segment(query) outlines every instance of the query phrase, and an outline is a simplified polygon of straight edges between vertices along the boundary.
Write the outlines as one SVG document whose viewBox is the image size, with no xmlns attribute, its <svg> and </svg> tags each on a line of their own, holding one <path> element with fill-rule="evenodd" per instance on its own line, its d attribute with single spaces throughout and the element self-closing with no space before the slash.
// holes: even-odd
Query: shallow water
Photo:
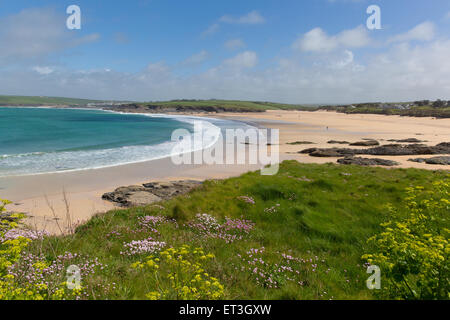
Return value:
<svg viewBox="0 0 450 320">
<path fill-rule="evenodd" d="M 72 109 L 36 108 L 0 108 L 0 176 L 22 175 L 97 168 L 144 161 L 166 157 L 170 155 L 175 142 L 171 141 L 172 132 L 177 129 L 185 129 L 193 133 L 193 121 L 199 121 L 214 128 L 219 129 L 209 121 L 180 116 L 162 116 L 116 113 L 99 110 Z M 229 121 L 219 121 L 219 126 L 233 127 L 237 124 Z M 215 140 L 213 137 L 207 141 Z"/>
</svg>

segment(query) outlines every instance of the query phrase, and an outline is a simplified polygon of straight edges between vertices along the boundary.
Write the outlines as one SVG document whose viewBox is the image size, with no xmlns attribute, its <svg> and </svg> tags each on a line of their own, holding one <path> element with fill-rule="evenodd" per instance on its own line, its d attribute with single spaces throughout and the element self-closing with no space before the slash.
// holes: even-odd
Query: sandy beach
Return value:
<svg viewBox="0 0 450 320">
<path fill-rule="evenodd" d="M 14 202 L 7 208 L 12 211 L 24 212 L 29 215 L 27 222 L 30 226 L 58 234 L 67 223 L 67 215 L 74 223 L 88 220 L 93 214 L 115 208 L 114 204 L 100 199 L 103 193 L 111 191 L 120 186 L 135 185 L 153 181 L 192 179 L 196 180 L 213 179 L 221 179 L 242 174 L 247 171 L 260 169 L 259 165 L 174 165 L 170 158 L 99 169 L 36 175 L 30 176 L 0 178 L 0 196 Z M 196 114 L 196 116 L 205 116 L 253 123 L 257 126 L 280 130 L 280 160 L 293 159 L 306 163 L 319 163 L 336 162 L 336 158 L 317 158 L 296 152 L 311 147 L 328 148 L 333 146 L 326 142 L 330 140 L 342 140 L 354 142 L 369 138 L 377 140 L 382 144 L 388 144 L 390 139 L 416 138 L 420 140 L 427 140 L 426 145 L 433 145 L 450 140 L 450 119 L 419 118 L 377 115 L 350 115 L 333 112 L 269 111 L 261 113 Z M 432 156 L 382 156 L 383 159 L 394 160 L 400 163 L 399 167 L 412 167 L 433 170 L 443 169 L 448 171 L 448 167 L 441 165 L 431 165 L 406 161 L 411 158 Z M 314 145 L 290 145 L 286 143 L 297 141 L 311 141 Z"/>
</svg>

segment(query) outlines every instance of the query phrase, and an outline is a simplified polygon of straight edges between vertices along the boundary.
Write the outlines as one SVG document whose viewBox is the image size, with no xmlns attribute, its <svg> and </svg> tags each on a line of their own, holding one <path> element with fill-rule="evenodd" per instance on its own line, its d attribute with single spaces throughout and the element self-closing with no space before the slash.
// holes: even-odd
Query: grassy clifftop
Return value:
<svg viewBox="0 0 450 320">
<path fill-rule="evenodd" d="M 450 118 L 450 108 L 447 101 L 441 102 L 441 106 L 437 107 L 430 103 L 424 104 L 419 100 L 419 104 L 413 103 L 394 104 L 368 103 L 364 103 L 353 105 L 331 105 L 325 106 L 311 105 L 289 104 L 270 102 L 227 100 L 212 99 L 208 100 L 177 100 L 153 102 L 120 102 L 82 99 L 55 97 L 44 97 L 10 96 L 0 95 L 0 106 L 38 106 L 47 105 L 54 106 L 101 107 L 106 109 L 124 112 L 147 113 L 190 112 L 263 112 L 267 110 L 288 110 L 311 111 L 325 110 L 345 113 L 394 115 L 420 117 Z"/>
<path fill-rule="evenodd" d="M 111 107 L 110 109 L 133 112 L 263 112 L 267 110 L 310 110 L 310 108 L 300 105 L 283 104 L 279 103 L 265 102 L 241 101 L 233 100 L 173 100 L 173 101 L 139 103 Z"/>
<path fill-rule="evenodd" d="M 91 268 L 102 266 L 87 274 L 82 280 L 83 290 L 78 293 L 81 298 L 114 299 L 171 298 L 280 299 L 373 299 L 375 291 L 367 289 L 365 282 L 368 276 L 362 255 L 371 251 L 366 239 L 382 230 L 379 224 L 391 218 L 392 208 L 397 208 L 400 215 L 404 211 L 406 200 L 405 188 L 420 185 L 426 190 L 432 189 L 435 181 L 449 180 L 449 172 L 408 169 L 388 169 L 350 166 L 303 164 L 293 161 L 285 161 L 276 176 L 262 176 L 257 172 L 250 172 L 239 177 L 218 181 L 212 180 L 188 194 L 151 206 L 111 211 L 97 216 L 78 228 L 76 233 L 63 237 L 52 237 L 33 242 L 29 250 L 37 254 L 42 253 L 45 260 L 71 264 L 68 257 L 75 260 L 82 256 L 97 261 Z M 73 258 L 74 253 L 81 255 Z"/>
<path fill-rule="evenodd" d="M 29 96 L 18 96 L 0 95 L 0 106 L 22 106 L 63 105 L 84 107 L 90 104 L 105 107 L 110 109 L 145 112 L 153 111 L 158 112 L 183 111 L 202 112 L 200 111 L 215 112 L 260 112 L 271 109 L 278 110 L 298 110 L 302 109 L 309 110 L 308 108 L 300 105 L 295 105 L 267 102 L 260 102 L 229 100 L 177 100 L 157 102 L 152 102 L 132 103 L 124 102 L 119 106 L 120 102 L 114 101 L 83 99 L 59 97 Z"/>
<path fill-rule="evenodd" d="M 53 105 L 58 105 L 81 106 L 85 106 L 90 103 L 100 103 L 103 101 L 97 100 L 81 99 L 73 98 L 55 97 L 33 96 L 18 96 L 0 95 L 0 106 L 30 106 Z"/>
</svg>

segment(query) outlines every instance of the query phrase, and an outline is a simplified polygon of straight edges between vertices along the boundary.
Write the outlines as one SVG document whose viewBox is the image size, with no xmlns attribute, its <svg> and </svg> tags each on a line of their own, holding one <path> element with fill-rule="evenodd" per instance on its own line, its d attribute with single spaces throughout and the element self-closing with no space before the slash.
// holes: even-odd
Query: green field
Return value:
<svg viewBox="0 0 450 320">
<path fill-rule="evenodd" d="M 31 96 L 16 96 L 0 95 L 0 105 L 7 106 L 19 106 L 28 105 L 32 106 L 41 105 L 60 105 L 81 106 L 85 106 L 90 103 L 99 103 L 104 102 L 99 100 L 79 99 L 73 98 L 53 97 Z"/>
<path fill-rule="evenodd" d="M 312 110 L 312 107 L 300 105 L 282 104 L 280 103 L 266 102 L 244 101 L 230 100 L 177 100 L 157 102 L 150 102 L 127 104 L 120 106 L 114 106 L 108 109 L 133 112 L 263 112 L 267 110 Z"/>
<path fill-rule="evenodd" d="M 81 254 L 86 258 L 60 262 L 65 267 L 76 262 L 82 264 L 96 257 L 103 267 L 83 278 L 83 289 L 78 294 L 81 299 L 133 299 L 162 298 L 170 299 L 193 298 L 192 294 L 182 295 L 190 283 L 202 293 L 198 298 L 241 299 L 371 299 L 380 298 L 380 290 L 368 290 L 365 282 L 368 276 L 362 255 L 372 252 L 373 247 L 367 243 L 368 238 L 382 231 L 381 223 L 391 219 L 395 208 L 400 216 L 407 213 L 407 187 L 421 186 L 425 192 L 433 192 L 436 181 L 449 182 L 449 172 L 412 169 L 392 169 L 343 166 L 332 164 L 301 164 L 295 161 L 285 161 L 276 176 L 263 176 L 258 172 L 251 172 L 235 178 L 206 181 L 202 186 L 188 194 L 150 206 L 116 210 L 97 215 L 84 225 L 79 226 L 74 234 L 34 241 L 26 250 L 36 255 L 42 254 L 42 261 L 50 264 L 66 253 Z M 126 244 L 136 240 L 144 240 L 151 236 L 156 241 L 166 243 L 165 249 L 174 248 L 162 253 L 125 255 Z M 229 225 L 236 223 L 248 227 L 247 233 L 231 228 L 238 237 L 231 242 L 226 234 L 215 233 L 214 224 L 210 221 L 205 224 L 213 227 L 206 233 L 196 214 L 207 214 L 222 225 L 229 217 Z M 165 223 L 141 224 L 145 216 L 166 217 Z M 448 217 L 438 223 L 439 230 L 449 228 Z M 52 278 L 56 286 L 64 280 L 65 272 L 61 277 Z M 202 270 L 196 285 L 194 267 Z M 291 267 L 293 272 L 281 269 Z M 20 268 L 29 270 L 24 263 Z M 191 250 L 199 250 L 195 255 Z"/>
<path fill-rule="evenodd" d="M 230 110 L 240 110 L 244 109 L 249 110 L 255 110 L 262 111 L 270 109 L 279 110 L 291 110 L 303 109 L 306 107 L 299 105 L 283 104 L 279 103 L 265 102 L 239 101 L 235 100 L 171 100 L 173 101 L 153 102 L 148 102 L 136 103 L 135 106 L 145 107 L 150 105 L 164 109 L 177 108 L 184 108 L 201 109 L 206 107 Z M 0 105 L 7 106 L 19 106 L 57 105 L 84 106 L 90 103 L 104 103 L 113 102 L 117 103 L 117 101 L 101 100 L 82 99 L 58 97 L 28 96 L 18 96 L 0 95 Z M 124 102 L 122 103 L 126 104 L 129 102 Z"/>
<path fill-rule="evenodd" d="M 145 103 L 143 104 L 158 105 L 164 107 L 182 106 L 183 107 L 205 107 L 209 106 L 223 108 L 233 108 L 237 107 L 253 109 L 270 110 L 296 110 L 306 108 L 302 105 L 286 104 L 267 102 L 244 101 L 232 100 L 175 100 L 173 101 L 160 102 L 150 103 Z"/>
<path fill-rule="evenodd" d="M 450 107 L 435 108 L 430 105 L 426 106 L 415 106 L 408 109 L 382 108 L 376 107 L 374 103 L 369 103 L 357 104 L 355 108 L 348 105 L 337 106 L 339 105 L 324 106 L 303 104 L 287 104 L 271 102 L 228 100 L 211 99 L 209 100 L 185 100 L 179 100 L 148 102 L 138 102 L 134 103 L 126 102 L 122 102 L 122 105 L 106 106 L 107 109 L 128 112 L 263 112 L 267 110 L 288 110 L 311 111 L 325 110 L 334 111 L 351 114 L 371 114 L 394 115 L 422 117 L 450 118 Z M 98 104 L 112 102 L 117 103 L 117 101 L 96 100 L 54 97 L 42 97 L 14 96 L 0 95 L 0 106 L 41 106 L 45 105 L 58 106 L 62 105 L 84 107 L 91 103 Z"/>
</svg>

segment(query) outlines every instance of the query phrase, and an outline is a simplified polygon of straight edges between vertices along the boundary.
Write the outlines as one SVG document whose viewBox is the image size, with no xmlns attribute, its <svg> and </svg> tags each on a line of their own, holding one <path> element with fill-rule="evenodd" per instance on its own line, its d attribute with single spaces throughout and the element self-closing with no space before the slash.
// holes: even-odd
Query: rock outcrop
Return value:
<svg viewBox="0 0 450 320">
<path fill-rule="evenodd" d="M 395 144 L 390 144 L 371 148 L 363 149 L 339 148 L 309 148 L 301 151 L 298 153 L 309 154 L 310 156 L 323 157 L 341 157 L 357 155 L 368 155 L 387 156 L 410 155 L 421 155 L 444 154 L 450 154 L 450 142 L 444 142 L 433 146 L 429 146 L 422 144 L 411 144 L 407 145 Z"/>
<path fill-rule="evenodd" d="M 296 141 L 294 142 L 289 142 L 286 144 L 291 145 L 295 145 L 310 144 L 315 144 L 314 142 L 306 141 Z"/>
<path fill-rule="evenodd" d="M 339 141 L 335 140 L 331 140 L 326 143 L 331 144 L 348 144 L 351 142 L 345 141 Z"/>
<path fill-rule="evenodd" d="M 201 184 L 203 182 L 190 180 L 182 180 L 184 181 L 160 182 L 156 182 L 146 183 L 142 185 L 121 187 L 112 192 L 106 193 L 102 196 L 102 199 L 117 203 L 126 207 L 147 205 L 156 202 L 163 200 L 167 200 L 179 195 L 184 194 Z"/>
<path fill-rule="evenodd" d="M 350 146 L 377 146 L 381 144 L 378 141 L 374 140 L 366 140 L 364 141 L 359 141 L 354 143 L 350 143 Z"/>
<path fill-rule="evenodd" d="M 424 140 L 420 140 L 415 138 L 408 138 L 406 139 L 400 139 L 398 140 L 394 139 L 386 140 L 390 142 L 405 143 L 419 143 L 428 142 Z"/>
<path fill-rule="evenodd" d="M 434 165 L 450 165 L 450 156 L 437 156 L 439 157 L 423 158 L 408 159 L 408 161 L 416 162 L 420 163 L 424 163 Z"/>
<path fill-rule="evenodd" d="M 399 165 L 399 163 L 394 161 L 390 160 L 375 158 L 350 157 L 346 157 L 337 160 L 338 163 L 346 165 L 351 165 L 370 166 L 374 165 L 387 166 L 394 166 Z"/>
<path fill-rule="evenodd" d="M 413 144 L 407 145 L 391 144 L 364 150 L 360 154 L 383 155 L 414 155 L 437 154 L 450 154 L 450 142 L 444 142 L 433 146 L 429 146 L 422 144 Z"/>
</svg>

